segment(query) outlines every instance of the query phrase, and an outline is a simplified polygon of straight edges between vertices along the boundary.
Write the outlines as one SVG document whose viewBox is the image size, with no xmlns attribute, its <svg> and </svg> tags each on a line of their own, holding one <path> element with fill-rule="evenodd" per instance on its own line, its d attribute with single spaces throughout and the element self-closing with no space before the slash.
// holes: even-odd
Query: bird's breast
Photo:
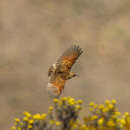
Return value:
<svg viewBox="0 0 130 130">
<path fill-rule="evenodd" d="M 65 81 L 62 77 L 61 79 L 61 76 L 57 76 L 56 80 L 53 82 L 54 85 L 61 88 L 61 87 L 64 88 Z"/>
<path fill-rule="evenodd" d="M 66 81 L 62 78 L 60 77 L 62 76 L 58 75 L 57 76 L 54 81 L 48 83 L 48 91 L 49 95 L 51 95 L 55 97 L 58 97 L 62 92 L 64 88 L 65 82 Z"/>
</svg>

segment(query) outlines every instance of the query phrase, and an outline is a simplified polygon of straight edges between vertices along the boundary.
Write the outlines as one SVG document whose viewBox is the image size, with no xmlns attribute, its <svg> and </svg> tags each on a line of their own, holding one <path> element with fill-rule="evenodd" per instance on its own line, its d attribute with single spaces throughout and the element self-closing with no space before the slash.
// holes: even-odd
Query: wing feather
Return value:
<svg viewBox="0 0 130 130">
<path fill-rule="evenodd" d="M 63 71 L 71 70 L 71 69 L 73 65 L 79 57 L 83 52 L 81 48 L 79 46 L 75 45 L 65 51 L 60 57 L 57 61 L 57 65 L 58 63 L 61 67 L 59 68 L 62 68 Z"/>
</svg>

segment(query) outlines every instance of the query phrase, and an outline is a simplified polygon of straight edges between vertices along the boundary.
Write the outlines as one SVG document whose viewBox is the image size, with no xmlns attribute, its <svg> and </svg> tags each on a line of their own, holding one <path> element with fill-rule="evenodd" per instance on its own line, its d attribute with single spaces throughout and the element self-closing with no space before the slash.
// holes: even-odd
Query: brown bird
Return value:
<svg viewBox="0 0 130 130">
<path fill-rule="evenodd" d="M 49 95 L 54 98 L 55 97 L 59 97 L 61 94 L 64 88 L 66 80 L 68 80 L 78 75 L 72 72 L 71 73 L 71 69 L 73 65 L 81 54 L 83 53 L 82 49 L 78 46 L 77 45 L 73 45 L 72 47 L 67 49 L 59 58 L 55 64 L 54 64 L 49 68 L 48 75 L 49 78 L 48 87 L 47 87 Z"/>
</svg>

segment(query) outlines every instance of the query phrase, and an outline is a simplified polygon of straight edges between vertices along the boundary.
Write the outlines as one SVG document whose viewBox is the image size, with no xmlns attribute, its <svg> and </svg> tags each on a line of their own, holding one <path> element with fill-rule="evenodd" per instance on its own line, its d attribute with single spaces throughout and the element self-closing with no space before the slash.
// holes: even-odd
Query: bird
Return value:
<svg viewBox="0 0 130 130">
<path fill-rule="evenodd" d="M 49 68 L 48 73 L 48 80 L 49 78 L 47 87 L 48 95 L 49 93 L 50 97 L 55 98 L 59 98 L 62 93 L 63 92 L 66 81 L 75 77 L 79 75 L 73 72 L 71 72 L 72 67 L 75 63 L 76 61 L 83 52 L 82 48 L 79 47 L 79 45 L 72 45 L 71 47 L 65 50 L 61 56 L 57 59 L 56 63 L 52 64 Z"/>
</svg>

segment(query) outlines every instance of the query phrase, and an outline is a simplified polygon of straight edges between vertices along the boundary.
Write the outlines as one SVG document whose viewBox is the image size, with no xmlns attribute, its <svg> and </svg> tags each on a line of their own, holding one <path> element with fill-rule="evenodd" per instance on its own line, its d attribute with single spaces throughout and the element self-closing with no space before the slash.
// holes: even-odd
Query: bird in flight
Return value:
<svg viewBox="0 0 130 130">
<path fill-rule="evenodd" d="M 48 71 L 48 76 L 49 80 L 47 88 L 48 90 L 49 95 L 54 98 L 58 98 L 61 94 L 64 88 L 65 84 L 66 81 L 78 75 L 72 72 L 71 73 L 71 69 L 73 65 L 79 57 L 83 52 L 81 48 L 77 45 L 73 45 L 73 46 L 69 48 L 65 51 L 64 52 L 59 58 L 56 63 L 51 66 Z"/>
</svg>

